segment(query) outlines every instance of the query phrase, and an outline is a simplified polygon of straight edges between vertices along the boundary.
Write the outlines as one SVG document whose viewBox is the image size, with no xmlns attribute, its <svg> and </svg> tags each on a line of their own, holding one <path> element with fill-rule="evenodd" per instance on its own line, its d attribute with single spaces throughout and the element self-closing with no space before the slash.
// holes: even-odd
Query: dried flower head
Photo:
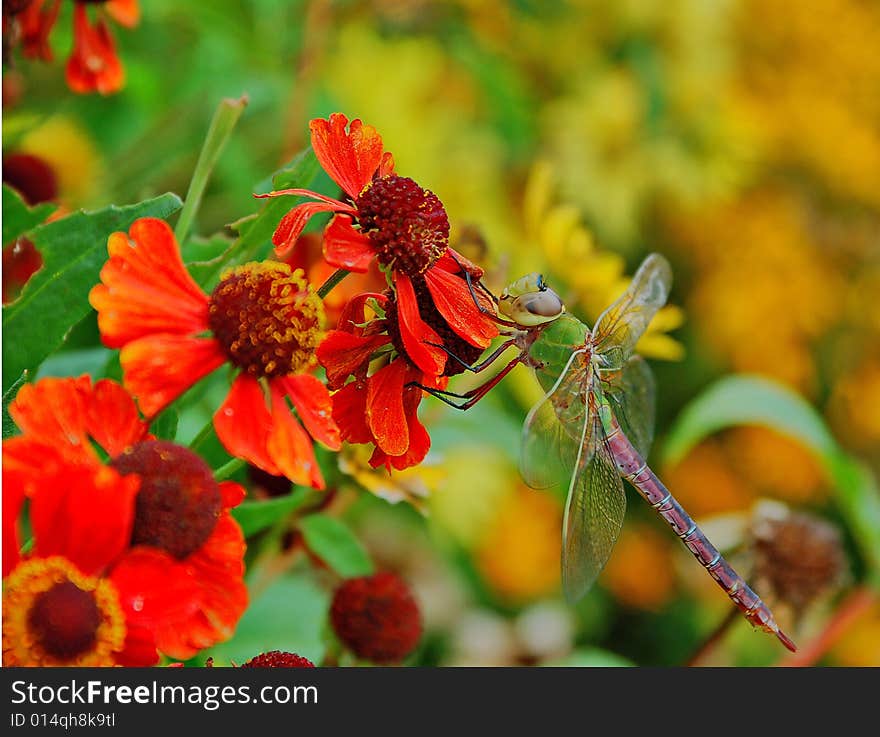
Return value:
<svg viewBox="0 0 880 737">
<path fill-rule="evenodd" d="M 331 607 L 330 617 L 333 628 L 340 640 L 357 656 L 377 663 L 390 664 L 400 662 L 415 649 L 421 635 L 421 618 L 419 609 L 407 584 L 398 576 L 388 571 L 347 580 L 336 591 Z"/>
<path fill-rule="evenodd" d="M 780 601 L 789 604 L 797 615 L 813 602 L 839 585 L 846 569 L 846 561 L 839 532 L 833 525 L 812 515 L 790 511 L 786 506 L 776 502 L 761 502 L 754 512 L 751 527 L 752 546 L 755 558 L 755 570 L 758 583 L 766 586 Z"/>
</svg>

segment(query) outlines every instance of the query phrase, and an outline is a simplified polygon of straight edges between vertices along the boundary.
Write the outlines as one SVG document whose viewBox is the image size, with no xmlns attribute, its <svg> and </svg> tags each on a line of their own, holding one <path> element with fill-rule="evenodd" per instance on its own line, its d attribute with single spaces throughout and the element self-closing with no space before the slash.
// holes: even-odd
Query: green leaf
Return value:
<svg viewBox="0 0 880 737">
<path fill-rule="evenodd" d="M 104 368 L 111 356 L 111 351 L 102 346 L 62 351 L 48 357 L 41 365 L 36 375 L 36 380 L 46 377 L 67 377 L 87 374 L 96 380 L 104 375 Z"/>
<path fill-rule="evenodd" d="M 310 489 L 298 488 L 289 495 L 268 500 L 245 502 L 231 510 L 232 515 L 240 525 L 245 537 L 249 537 L 274 524 L 281 519 L 287 516 L 304 504 L 311 495 Z"/>
<path fill-rule="evenodd" d="M 179 415 L 175 408 L 168 407 L 150 424 L 150 432 L 160 439 L 174 441 L 176 437 Z"/>
<path fill-rule="evenodd" d="M 8 406 L 15 397 L 21 387 L 27 380 L 27 374 L 23 373 L 8 389 L 4 391 L 2 401 L 2 438 L 5 439 L 14 435 L 18 432 L 17 427 L 8 412 Z"/>
<path fill-rule="evenodd" d="M 194 664 L 203 666 L 206 657 L 214 657 L 219 665 L 233 662 L 239 665 L 258 654 L 276 649 L 296 653 L 318 664 L 324 656 L 325 646 L 322 635 L 330 603 L 330 594 L 303 574 L 279 578 L 261 592 L 254 594 L 231 639 L 199 654 Z"/>
<path fill-rule="evenodd" d="M 544 663 L 543 666 L 554 667 L 627 667 L 634 666 L 633 662 L 612 652 L 595 648 L 580 648 L 559 659 Z"/>
<path fill-rule="evenodd" d="M 320 514 L 314 514 L 302 519 L 299 524 L 308 548 L 342 577 L 347 578 L 368 575 L 374 571 L 374 567 L 364 547 L 345 524 L 335 518 Z"/>
<path fill-rule="evenodd" d="M 248 99 L 245 95 L 236 100 L 228 98 L 222 100 L 215 113 L 211 123 L 198 159 L 178 222 L 175 228 L 175 235 L 179 243 L 185 239 L 197 211 L 212 171 L 218 160 L 235 126 L 248 103 Z"/>
<path fill-rule="evenodd" d="M 293 196 L 282 196 L 263 200 L 264 204 L 257 214 L 245 217 L 230 225 L 239 234 L 238 238 L 224 254 L 198 270 L 194 277 L 199 285 L 206 288 L 215 284 L 223 270 L 235 263 L 243 263 L 259 258 L 263 250 L 271 244 L 271 238 L 282 217 L 303 198 Z M 309 148 L 301 152 L 286 166 L 274 174 L 272 181 L 274 189 L 307 188 L 314 179 L 320 169 L 313 151 Z"/>
<path fill-rule="evenodd" d="M 672 465 L 678 462 L 702 439 L 724 428 L 741 425 L 758 425 L 770 428 L 800 442 L 817 456 L 834 483 L 836 500 L 866 559 L 874 569 L 876 575 L 880 576 L 880 495 L 874 475 L 864 464 L 847 454 L 839 447 L 820 414 L 800 396 L 780 384 L 759 376 L 737 375 L 721 379 L 692 401 L 681 413 L 668 434 L 662 458 L 664 465 Z"/>
<path fill-rule="evenodd" d="M 63 343 L 68 333 L 91 309 L 88 300 L 89 290 L 99 281 L 99 272 L 107 258 L 107 239 L 112 232 L 128 229 L 132 222 L 141 217 L 166 218 L 181 207 L 180 199 L 175 194 L 168 193 L 159 197 L 126 207 L 113 206 L 91 213 L 81 211 L 56 221 L 39 226 L 31 232 L 31 238 L 43 257 L 44 265 L 27 283 L 18 299 L 3 310 L 3 388 L 7 388 L 20 377 L 25 370 L 35 370 L 50 353 Z"/>
<path fill-rule="evenodd" d="M 17 191 L 8 185 L 2 184 L 2 244 L 5 245 L 11 242 L 16 238 L 42 223 L 57 207 L 51 203 L 43 203 L 30 208 L 23 200 Z"/>
</svg>

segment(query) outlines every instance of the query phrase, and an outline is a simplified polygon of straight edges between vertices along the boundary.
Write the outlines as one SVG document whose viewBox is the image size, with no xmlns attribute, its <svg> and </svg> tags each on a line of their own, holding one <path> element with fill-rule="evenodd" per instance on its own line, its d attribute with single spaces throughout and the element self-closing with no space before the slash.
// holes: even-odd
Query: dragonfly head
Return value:
<svg viewBox="0 0 880 737">
<path fill-rule="evenodd" d="M 531 273 L 517 280 L 504 289 L 499 299 L 499 312 L 518 324 L 527 327 L 531 327 L 551 322 L 561 316 L 565 309 L 561 298 L 545 284 L 542 275 L 535 273 Z"/>
</svg>

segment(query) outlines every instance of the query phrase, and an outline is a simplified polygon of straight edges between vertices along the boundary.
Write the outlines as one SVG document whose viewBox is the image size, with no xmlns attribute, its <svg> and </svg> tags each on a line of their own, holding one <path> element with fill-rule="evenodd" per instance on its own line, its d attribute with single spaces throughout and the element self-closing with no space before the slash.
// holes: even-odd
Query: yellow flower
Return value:
<svg viewBox="0 0 880 737">
<path fill-rule="evenodd" d="M 794 439 L 764 427 L 750 426 L 733 428 L 723 436 L 729 464 L 738 470 L 751 486 L 759 491 L 760 495 L 796 503 L 818 502 L 826 497 L 828 488 L 825 475 L 814 454 Z"/>
<path fill-rule="evenodd" d="M 369 446 L 345 444 L 338 458 L 339 469 L 372 494 L 393 504 L 405 501 L 424 514 L 430 497 L 442 483 L 445 475 L 443 468 L 427 460 L 418 466 L 390 473 L 383 467 L 374 470 L 368 463 L 372 451 Z"/>
<path fill-rule="evenodd" d="M 843 376 L 835 386 L 830 401 L 830 415 L 835 428 L 848 443 L 859 450 L 868 451 L 880 448 L 880 358 L 865 361 L 852 372 Z"/>
<path fill-rule="evenodd" d="M 585 315 L 590 323 L 594 322 L 605 308 L 615 301 L 630 283 L 621 255 L 599 249 L 588 230 L 583 225 L 579 211 L 574 206 L 553 204 L 554 179 L 550 164 L 538 161 L 532 169 L 527 183 L 523 201 L 523 220 L 525 241 L 530 247 L 527 252 L 518 251 L 519 258 L 530 263 L 517 264 L 522 272 L 541 270 L 535 263 L 535 256 L 539 255 L 552 274 L 554 288 L 561 293 L 568 308 Z M 660 310 L 637 346 L 637 352 L 649 358 L 680 361 L 684 356 L 683 347 L 666 333 L 681 326 L 684 320 L 684 312 L 678 307 L 669 305 Z"/>
<path fill-rule="evenodd" d="M 755 497 L 753 490 L 729 466 L 720 442 L 717 438 L 710 438 L 699 444 L 681 461 L 673 467 L 665 469 L 663 475 L 666 482 L 682 505 L 696 518 L 744 509 L 752 503 Z"/>
<path fill-rule="evenodd" d="M 503 598 L 517 602 L 525 601 L 556 592 L 560 584 L 561 527 L 562 521 L 561 505 L 552 494 L 537 492 L 520 485 L 509 494 L 500 506 L 477 546 L 475 556 L 477 567 L 491 588 Z"/>
<path fill-rule="evenodd" d="M 21 136 L 15 151 L 36 155 L 50 165 L 57 179 L 60 199 L 67 207 L 74 207 L 88 200 L 101 173 L 102 165 L 97 149 L 89 136 L 80 125 L 68 117 L 58 114 L 47 118 L 29 129 Z"/>
<path fill-rule="evenodd" d="M 674 567 L 670 548 L 674 540 L 660 534 L 646 524 L 629 524 L 625 526 L 600 579 L 601 583 L 612 592 L 617 600 L 628 606 L 650 610 L 660 610 L 674 593 Z"/>
</svg>

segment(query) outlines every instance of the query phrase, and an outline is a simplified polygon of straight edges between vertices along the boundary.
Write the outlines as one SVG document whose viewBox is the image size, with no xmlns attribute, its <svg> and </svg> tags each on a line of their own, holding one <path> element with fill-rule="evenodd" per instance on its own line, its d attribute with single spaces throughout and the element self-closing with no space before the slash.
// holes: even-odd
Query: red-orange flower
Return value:
<svg viewBox="0 0 880 737">
<path fill-rule="evenodd" d="M 132 524 L 135 496 L 139 483 L 136 477 L 123 477 L 108 467 L 57 463 L 41 468 L 38 486 L 30 491 L 29 508 L 33 547 L 27 557 L 19 555 L 18 528 L 27 486 L 31 485 L 26 473 L 8 470 L 4 461 L 3 478 L 3 666 L 42 666 L 65 665 L 90 666 L 120 665 L 149 666 L 159 661 L 151 631 L 138 625 L 123 602 L 133 594 L 113 579 L 113 563 L 125 553 Z"/>
<path fill-rule="evenodd" d="M 101 282 L 90 292 L 90 302 L 98 312 L 98 323 L 105 346 L 119 348 L 125 386 L 134 394 L 143 413 L 152 418 L 187 389 L 226 362 L 239 371 L 223 404 L 213 416 L 217 436 L 232 455 L 241 457 L 272 475 L 284 475 L 295 483 L 323 489 L 324 481 L 314 455 L 311 437 L 332 449 L 340 448 L 339 432 L 331 416 L 331 403 L 326 387 L 307 371 L 314 365 L 314 352 L 322 336 L 323 308 L 320 300 L 299 272 L 280 262 L 249 263 L 226 272 L 211 295 L 205 294 L 186 271 L 172 230 L 162 220 L 147 218 L 136 221 L 126 233 L 112 233 L 108 243 L 109 259 L 101 271 Z M 296 410 L 299 420 L 291 412 L 288 399 Z"/>
<path fill-rule="evenodd" d="M 402 335 L 399 306 L 392 291 L 385 294 L 365 293 L 353 298 L 345 308 L 336 330 L 330 331 L 318 349 L 318 360 L 326 369 L 329 388 L 338 390 L 333 395 L 333 416 L 340 429 L 342 439 L 352 443 L 371 443 L 376 446 L 369 463 L 374 467 L 382 465 L 400 470 L 416 465 L 423 460 L 430 447 L 430 436 L 419 420 L 417 412 L 423 393 L 421 386 L 444 389 L 449 376 L 462 370 L 458 363 L 450 361 L 448 375 L 438 376 L 422 371 L 410 357 Z M 450 335 L 436 338 L 446 342 L 451 352 L 464 354 L 464 360 L 473 360 L 482 350 L 472 348 L 452 334 L 450 329 Z M 430 302 L 423 307 L 425 314 L 434 316 L 432 322 L 441 324 L 442 320 L 436 310 L 431 314 Z M 367 318 L 368 305 L 378 314 L 372 320 Z"/>
<path fill-rule="evenodd" d="M 447 354 L 436 345 L 441 342 L 436 331 L 420 317 L 416 294 L 423 292 L 422 304 L 429 298 L 454 334 L 475 348 L 485 349 L 498 333 L 497 325 L 477 307 L 467 282 L 458 275 L 465 271 L 477 282 L 483 272 L 449 247 L 449 222 L 444 208 L 438 197 L 411 179 L 395 174 L 392 155 L 384 150 L 379 132 L 356 119 L 349 126 L 347 117 L 337 112 L 327 119 L 314 119 L 310 124 L 312 146 L 321 166 L 342 189 L 346 200 L 338 200 L 304 189 L 279 190 L 262 196 L 298 195 L 313 198 L 292 208 L 281 220 L 272 238 L 277 252 L 283 253 L 295 244 L 309 218 L 320 212 L 335 213 L 323 234 L 324 257 L 330 266 L 363 273 L 374 259 L 390 277 L 400 312 L 400 330 L 411 360 L 426 374 L 437 376 L 444 372 Z"/>
<path fill-rule="evenodd" d="M 107 15 L 126 27 L 133 27 L 140 21 L 139 0 L 74 0 L 73 35 L 74 39 L 73 48 L 66 67 L 66 78 L 69 86 L 73 91 L 81 93 L 98 92 L 103 95 L 111 94 L 122 88 L 125 77 L 107 21 Z M 61 4 L 60 0 L 34 0 L 19 14 L 18 19 L 24 55 L 49 61 L 53 58 L 49 38 L 56 21 Z M 94 24 L 89 21 L 87 5 L 99 5 Z"/>
<path fill-rule="evenodd" d="M 11 489 L 11 497 L 4 496 L 4 575 L 19 563 L 20 542 L 16 526 L 23 499 L 29 497 L 31 527 L 47 530 L 32 551 L 39 559 L 63 554 L 85 575 L 100 574 L 113 582 L 116 602 L 133 632 L 139 633 L 140 651 L 145 650 L 144 639 L 148 633 L 154 662 L 156 649 L 174 658 L 185 658 L 230 636 L 247 603 L 247 591 L 243 581 L 245 544 L 241 530 L 228 511 L 244 498 L 244 489 L 232 482 L 216 483 L 208 466 L 188 448 L 150 437 L 131 397 L 118 385 L 106 379 L 93 384 L 86 376 L 75 379 L 46 379 L 24 386 L 8 410 L 24 434 L 3 442 L 5 492 Z M 78 526 L 64 526 L 74 517 Z"/>
</svg>

